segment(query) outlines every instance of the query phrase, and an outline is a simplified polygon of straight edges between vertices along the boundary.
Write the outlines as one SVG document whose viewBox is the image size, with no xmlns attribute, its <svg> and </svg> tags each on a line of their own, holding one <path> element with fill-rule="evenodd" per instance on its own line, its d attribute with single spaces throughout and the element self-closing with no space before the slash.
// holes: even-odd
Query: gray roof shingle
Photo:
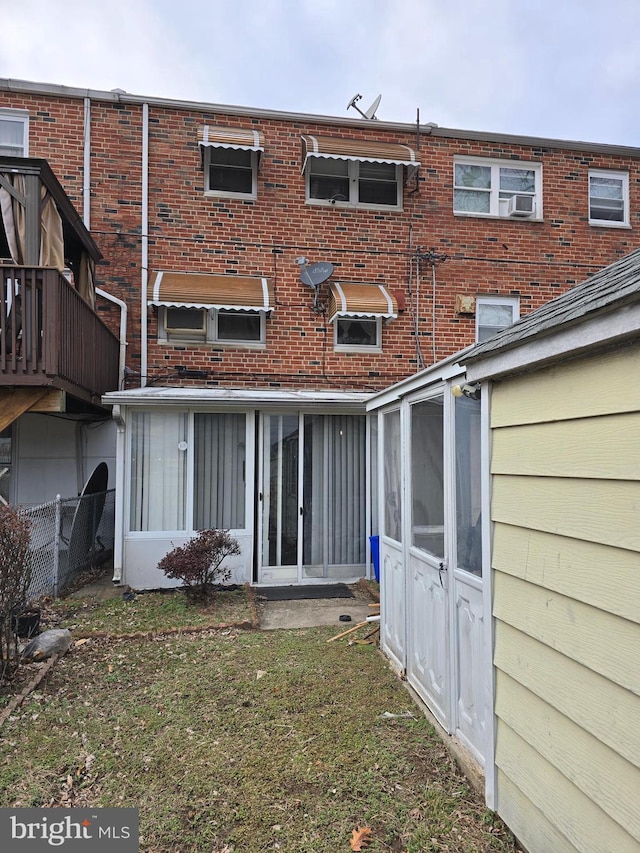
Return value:
<svg viewBox="0 0 640 853">
<path fill-rule="evenodd" d="M 580 284 L 526 315 L 512 325 L 485 341 L 476 345 L 464 359 L 465 363 L 472 362 L 487 355 L 516 347 L 534 336 L 547 335 L 597 312 L 610 311 L 619 306 L 640 301 L 640 248 L 602 269 Z"/>
</svg>

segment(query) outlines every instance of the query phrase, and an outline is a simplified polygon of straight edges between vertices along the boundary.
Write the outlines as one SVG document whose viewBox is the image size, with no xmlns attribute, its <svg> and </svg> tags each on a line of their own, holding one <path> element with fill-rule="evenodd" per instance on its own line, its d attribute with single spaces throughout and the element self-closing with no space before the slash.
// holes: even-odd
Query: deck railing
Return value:
<svg viewBox="0 0 640 853">
<path fill-rule="evenodd" d="M 85 398 L 96 397 L 118 386 L 119 343 L 117 338 L 64 276 L 56 269 L 4 266 L 0 270 L 0 386 L 44 386 L 57 387 Z"/>
</svg>

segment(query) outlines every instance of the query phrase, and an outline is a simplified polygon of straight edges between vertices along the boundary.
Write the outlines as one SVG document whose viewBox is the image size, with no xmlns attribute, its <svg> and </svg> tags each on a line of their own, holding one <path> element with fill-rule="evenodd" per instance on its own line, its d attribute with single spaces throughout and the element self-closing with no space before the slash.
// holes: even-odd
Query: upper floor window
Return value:
<svg viewBox="0 0 640 853">
<path fill-rule="evenodd" d="M 492 161 L 480 158 L 456 158 L 454 165 L 454 213 L 484 216 L 542 219 L 542 171 L 541 164 L 518 161 Z"/>
<path fill-rule="evenodd" d="M 204 174 L 204 185 L 205 193 L 220 196 L 253 199 L 257 198 L 257 175 L 260 155 L 264 148 L 264 139 L 260 131 L 234 128 L 223 128 L 204 125 L 199 130 L 199 143 L 202 155 Z"/>
<path fill-rule="evenodd" d="M 159 341 L 179 343 L 226 343 L 242 345 L 265 344 L 265 313 L 256 311 L 234 311 L 217 308 L 204 309 L 187 307 L 165 307 L 160 309 L 159 320 Z"/>
<path fill-rule="evenodd" d="M 215 343 L 264 348 L 266 337 L 266 315 L 274 309 L 274 294 L 272 282 L 265 278 L 257 277 L 157 271 L 149 278 L 148 305 L 158 307 L 158 340 L 162 343 Z"/>
<path fill-rule="evenodd" d="M 486 296 L 488 297 L 476 297 L 476 342 L 484 341 L 511 325 L 519 318 L 519 297 Z"/>
<path fill-rule="evenodd" d="M 338 139 L 306 135 L 302 137 L 303 149 L 303 171 L 306 177 L 306 200 L 311 203 L 352 207 L 356 206 L 398 210 L 402 209 L 403 191 L 403 176 L 406 170 L 407 180 L 419 166 L 413 149 L 403 144 L 364 141 L 344 138 Z"/>
<path fill-rule="evenodd" d="M 589 224 L 612 226 L 629 226 L 629 178 L 628 173 L 605 170 L 589 170 Z"/>
<path fill-rule="evenodd" d="M 353 282 L 330 282 L 330 287 L 328 312 L 329 320 L 334 326 L 334 350 L 338 352 L 360 351 L 365 352 L 382 351 L 382 320 L 388 321 L 397 318 L 398 309 L 396 300 L 383 284 Z"/>
<path fill-rule="evenodd" d="M 0 156 L 28 157 L 28 133 L 29 117 L 28 112 L 21 110 L 2 109 L 0 113 Z"/>
</svg>

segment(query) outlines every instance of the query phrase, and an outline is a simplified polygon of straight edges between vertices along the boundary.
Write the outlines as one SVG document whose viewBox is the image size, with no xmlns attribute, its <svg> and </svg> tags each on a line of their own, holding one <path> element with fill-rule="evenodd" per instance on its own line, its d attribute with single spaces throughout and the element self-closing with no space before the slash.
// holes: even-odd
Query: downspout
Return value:
<svg viewBox="0 0 640 853">
<path fill-rule="evenodd" d="M 124 387 L 127 341 L 127 307 L 126 302 L 99 288 L 95 288 L 96 295 L 106 299 L 120 307 L 120 333 L 119 338 L 120 342 L 119 357 L 118 390 L 122 390 Z"/>
<path fill-rule="evenodd" d="M 112 582 L 117 585 L 122 583 L 123 571 L 123 559 L 124 543 L 123 534 L 124 524 L 123 507 L 125 460 L 125 422 L 122 416 L 120 405 L 114 404 L 112 411 L 112 417 L 116 424 L 117 431 L 116 436 L 116 461 L 115 484 L 116 506 L 114 525 L 114 549 Z"/>
<path fill-rule="evenodd" d="M 86 228 L 90 231 L 90 212 L 91 208 L 90 189 L 91 152 L 90 148 L 91 126 L 91 102 L 90 98 L 84 98 L 84 128 L 83 151 L 83 220 Z"/>
<path fill-rule="evenodd" d="M 142 217 L 141 226 L 142 232 L 141 255 L 141 375 L 140 381 L 141 387 L 145 387 L 147 383 L 147 310 L 148 260 L 148 203 L 149 137 L 149 108 L 148 103 L 143 103 L 142 151 Z"/>
</svg>

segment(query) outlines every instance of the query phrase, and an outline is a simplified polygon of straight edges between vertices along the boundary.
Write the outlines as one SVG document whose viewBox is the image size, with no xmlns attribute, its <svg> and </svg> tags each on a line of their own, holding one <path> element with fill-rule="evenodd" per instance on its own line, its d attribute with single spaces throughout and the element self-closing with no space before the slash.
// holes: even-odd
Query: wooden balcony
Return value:
<svg viewBox="0 0 640 853">
<path fill-rule="evenodd" d="M 5 265 L 0 266 L 0 388 L 58 389 L 86 403 L 99 404 L 102 393 L 119 388 L 119 341 L 65 277 L 55 269 Z"/>
</svg>

